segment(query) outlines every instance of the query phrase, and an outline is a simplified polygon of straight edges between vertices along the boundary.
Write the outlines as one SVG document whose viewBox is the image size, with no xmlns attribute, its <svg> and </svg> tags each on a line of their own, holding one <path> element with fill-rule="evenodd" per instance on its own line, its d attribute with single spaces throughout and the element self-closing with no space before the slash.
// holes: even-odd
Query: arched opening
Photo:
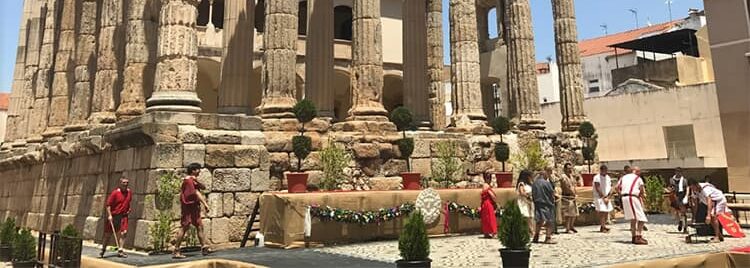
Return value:
<svg viewBox="0 0 750 268">
<path fill-rule="evenodd" d="M 335 70 L 334 73 L 333 85 L 334 87 L 334 111 L 335 121 L 342 121 L 348 116 L 348 112 L 351 107 L 351 97 L 352 99 L 350 88 L 350 76 L 348 72 L 343 70 Z"/>
<path fill-rule="evenodd" d="M 223 29 L 224 15 L 224 0 L 214 0 L 212 15 L 212 16 L 211 20 L 215 27 L 216 28 Z M 201 2 L 206 2 L 205 0 Z"/>
<path fill-rule="evenodd" d="M 208 26 L 209 20 L 213 24 L 215 28 L 223 28 L 224 12 L 224 0 L 218 0 L 210 1 L 204 0 L 199 3 L 198 8 L 197 26 Z M 211 6 L 213 2 L 213 6 Z"/>
<path fill-rule="evenodd" d="M 307 25 L 307 1 L 300 1 L 298 5 L 298 35 L 306 35 Z"/>
<path fill-rule="evenodd" d="M 208 59 L 198 59 L 197 92 L 198 97 L 201 101 L 201 108 L 203 113 L 216 113 L 218 105 L 218 90 L 220 78 L 220 63 L 216 61 Z"/>
<path fill-rule="evenodd" d="M 398 107 L 403 106 L 403 77 L 396 75 L 385 75 L 383 78 L 383 85 L 382 102 L 386 110 L 389 112 Z"/>
<path fill-rule="evenodd" d="M 497 14 L 497 10 L 499 10 L 495 7 L 493 7 L 488 11 L 487 18 L 487 23 L 488 35 L 490 39 L 496 38 L 499 36 L 498 31 L 501 29 L 498 29 Z"/>
<path fill-rule="evenodd" d="M 334 7 L 334 38 L 336 39 L 347 40 L 352 41 L 352 11 L 351 7 L 343 5 Z"/>
<path fill-rule="evenodd" d="M 205 26 L 208 24 L 209 18 L 209 13 L 210 5 L 209 1 L 201 1 L 198 6 L 198 9 L 197 26 Z"/>
<path fill-rule="evenodd" d="M 256 32 L 257 31 L 259 33 L 263 33 L 265 28 L 265 0 L 258 0 L 255 7 L 255 18 L 254 16 Z"/>
</svg>

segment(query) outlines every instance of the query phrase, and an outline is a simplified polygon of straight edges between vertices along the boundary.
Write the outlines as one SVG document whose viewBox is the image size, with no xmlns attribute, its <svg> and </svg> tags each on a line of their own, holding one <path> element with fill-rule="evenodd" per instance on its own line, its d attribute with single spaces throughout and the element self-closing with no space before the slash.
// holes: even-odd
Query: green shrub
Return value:
<svg viewBox="0 0 750 268">
<path fill-rule="evenodd" d="M 596 147 L 591 144 L 592 140 L 594 140 L 595 135 L 596 131 L 595 128 L 591 122 L 586 121 L 586 122 L 581 123 L 578 130 L 579 134 L 583 141 L 582 155 L 585 161 L 588 166 L 589 174 L 591 171 L 591 164 L 595 157 L 595 153 Z"/>
<path fill-rule="evenodd" d="M 587 161 L 593 161 L 595 158 L 595 148 L 591 147 L 583 147 L 582 150 L 583 159 Z"/>
<path fill-rule="evenodd" d="M 12 244 L 14 239 L 17 231 L 17 227 L 15 221 L 15 219 L 9 217 L 4 221 L 0 227 L 0 245 L 7 246 L 13 245 Z"/>
<path fill-rule="evenodd" d="M 397 141 L 399 150 L 401 154 L 402 158 L 407 159 L 407 161 L 412 154 L 414 149 L 414 139 L 412 138 L 403 138 Z"/>
<path fill-rule="evenodd" d="M 304 123 L 307 123 L 313 120 L 317 115 L 317 110 L 315 104 L 311 101 L 307 99 L 304 99 L 296 103 L 292 110 L 297 120 L 304 125 Z M 304 131 L 304 126 L 303 129 Z"/>
<path fill-rule="evenodd" d="M 530 230 L 527 221 L 523 216 L 517 204 L 514 200 L 506 202 L 501 218 L 501 223 L 498 232 L 498 238 L 506 249 L 517 250 L 525 250 L 529 249 L 530 241 Z"/>
<path fill-rule="evenodd" d="M 578 129 L 579 135 L 583 138 L 591 138 L 595 135 L 596 130 L 592 123 L 587 121 L 580 124 Z"/>
<path fill-rule="evenodd" d="M 520 145 L 521 152 L 517 154 L 513 154 L 511 160 L 516 170 L 529 170 L 533 172 L 542 170 L 549 165 L 546 159 L 544 158 L 542 150 L 538 140 L 534 139 L 526 142 L 520 142 L 519 147 Z"/>
<path fill-rule="evenodd" d="M 79 233 L 77 229 L 72 225 L 68 224 L 61 233 L 61 237 L 57 244 L 57 250 L 59 253 L 58 257 L 62 260 L 79 260 L 81 252 L 81 238 Z"/>
<path fill-rule="evenodd" d="M 428 238 L 425 225 L 422 214 L 417 210 L 411 214 L 409 219 L 399 237 L 399 250 L 401 258 L 406 261 L 420 261 L 428 259 L 430 251 Z"/>
<path fill-rule="evenodd" d="M 155 196 L 156 198 L 156 208 L 159 210 L 171 210 L 175 202 L 175 198 L 180 192 L 182 183 L 182 179 L 173 172 L 167 172 L 159 177 L 157 180 L 157 191 Z"/>
<path fill-rule="evenodd" d="M 440 141 L 435 144 L 437 153 L 437 161 L 432 166 L 432 176 L 434 180 L 446 186 L 461 176 L 462 167 L 461 163 L 456 156 L 458 155 L 456 142 L 448 140 L 449 141 Z"/>
<path fill-rule="evenodd" d="M 301 172 L 302 161 L 311 153 L 312 149 L 312 141 L 310 137 L 304 136 L 293 136 L 292 139 L 293 150 L 294 154 L 297 158 L 298 161 L 297 170 Z"/>
<path fill-rule="evenodd" d="M 512 126 L 510 120 L 507 118 L 502 116 L 498 116 L 491 122 L 492 128 L 493 126 L 494 133 L 500 135 L 504 135 L 505 134 L 510 130 Z"/>
<path fill-rule="evenodd" d="M 408 108 L 402 106 L 397 108 L 392 111 L 390 115 L 390 119 L 396 126 L 399 131 L 404 131 L 412 128 L 413 122 L 413 116 L 411 112 Z"/>
<path fill-rule="evenodd" d="M 500 162 L 502 162 L 502 167 L 504 173 L 505 170 L 505 162 L 509 159 L 510 155 L 510 150 L 508 144 L 503 142 L 497 142 L 494 149 L 495 159 Z"/>
<path fill-rule="evenodd" d="M 166 251 L 170 244 L 169 242 L 172 236 L 173 231 L 174 231 L 172 218 L 174 218 L 174 214 L 170 211 L 158 211 L 156 223 L 152 224 L 149 228 L 149 232 L 151 246 L 153 250 L 157 252 Z"/>
<path fill-rule="evenodd" d="M 662 213 L 663 196 L 665 184 L 663 180 L 660 176 L 648 176 L 645 181 L 644 189 L 646 193 L 645 200 L 647 207 L 647 211 L 655 213 Z"/>
<path fill-rule="evenodd" d="M 32 235 L 28 228 L 22 228 L 19 233 L 16 234 L 13 244 L 13 258 L 14 262 L 25 262 L 32 261 L 36 259 L 36 245 L 37 241 Z"/>
<path fill-rule="evenodd" d="M 167 250 L 174 230 L 172 219 L 175 217 L 172 208 L 176 198 L 180 192 L 182 181 L 174 172 L 169 172 L 164 174 L 157 179 L 157 191 L 154 202 L 158 211 L 156 223 L 152 224 L 148 229 L 149 241 L 153 250 L 158 252 Z M 151 198 L 147 197 L 146 202 L 152 202 Z"/>
<path fill-rule="evenodd" d="M 346 176 L 344 173 L 344 168 L 346 168 L 351 160 L 351 155 L 343 148 L 333 143 L 329 142 L 329 145 L 320 152 L 321 162 L 323 173 L 323 177 L 320 183 L 320 187 L 325 190 L 333 190 L 337 188 L 340 183 L 346 180 Z"/>
</svg>

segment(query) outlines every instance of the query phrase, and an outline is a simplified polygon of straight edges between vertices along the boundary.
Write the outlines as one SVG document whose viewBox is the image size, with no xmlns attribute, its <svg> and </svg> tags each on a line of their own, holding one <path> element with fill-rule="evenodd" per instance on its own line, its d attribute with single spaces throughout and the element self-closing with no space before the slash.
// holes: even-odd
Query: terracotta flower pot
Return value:
<svg viewBox="0 0 750 268">
<path fill-rule="evenodd" d="M 582 173 L 581 175 L 583 180 L 584 186 L 592 186 L 593 184 L 593 179 L 596 174 L 592 173 Z"/>
<path fill-rule="evenodd" d="M 408 172 L 404 172 L 402 173 L 401 173 L 403 189 L 406 190 L 420 190 L 421 188 L 421 175 L 420 173 Z"/>
<path fill-rule="evenodd" d="M 308 173 L 287 173 L 286 175 L 288 186 L 288 193 L 303 193 L 307 192 L 307 187 Z"/>
<path fill-rule="evenodd" d="M 512 173 L 504 172 L 496 172 L 495 174 L 497 186 L 500 188 L 513 188 L 513 175 Z"/>
</svg>

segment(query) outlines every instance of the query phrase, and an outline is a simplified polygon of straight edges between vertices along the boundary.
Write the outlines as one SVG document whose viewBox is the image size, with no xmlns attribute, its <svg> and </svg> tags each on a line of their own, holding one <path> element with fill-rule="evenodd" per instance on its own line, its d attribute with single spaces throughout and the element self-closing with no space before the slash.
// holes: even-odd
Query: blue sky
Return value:
<svg viewBox="0 0 750 268">
<path fill-rule="evenodd" d="M 624 31 L 634 28 L 636 23 L 634 16 L 628 9 L 637 9 L 639 25 L 644 26 L 647 22 L 656 23 L 664 22 L 669 20 L 669 10 L 665 0 L 576 0 L 576 7 L 579 36 L 581 40 L 603 35 L 604 31 L 600 25 L 607 24 L 609 34 Z M 3 0 L 3 7 L 0 11 L 0 91 L 8 92 L 11 87 L 18 37 L 18 33 L 23 0 Z M 537 60 L 542 61 L 549 56 L 554 57 L 554 35 L 552 27 L 551 0 L 530 0 L 532 5 L 532 13 L 535 35 Z M 672 0 L 672 13 L 674 19 L 685 17 L 689 8 L 703 8 L 703 0 Z M 444 29 L 446 63 L 449 63 L 448 42 L 448 0 L 444 0 Z M 491 10 L 489 19 L 490 35 L 496 36 L 495 12 Z"/>
</svg>

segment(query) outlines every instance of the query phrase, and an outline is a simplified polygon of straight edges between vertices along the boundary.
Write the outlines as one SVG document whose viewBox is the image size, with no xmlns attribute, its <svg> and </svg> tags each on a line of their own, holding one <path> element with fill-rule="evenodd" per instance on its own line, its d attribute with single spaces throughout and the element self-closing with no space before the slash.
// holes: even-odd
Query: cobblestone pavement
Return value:
<svg viewBox="0 0 750 268">
<path fill-rule="evenodd" d="M 629 225 L 620 220 L 610 227 L 612 231 L 608 234 L 599 233 L 596 226 L 577 227 L 579 234 L 562 234 L 555 236 L 556 245 L 532 244 L 531 267 L 593 267 L 651 259 L 670 258 L 688 255 L 723 251 L 737 247 L 750 245 L 750 238 L 728 238 L 722 243 L 711 244 L 705 243 L 687 244 L 682 233 L 677 232 L 676 226 L 668 215 L 649 215 L 648 231 L 644 232 L 644 238 L 648 239 L 650 245 L 638 246 L 630 244 Z M 434 267 L 499 267 L 501 263 L 498 250 L 502 245 L 495 239 L 484 239 L 477 235 L 460 236 L 430 239 L 431 257 Z M 386 262 L 393 262 L 399 258 L 397 241 L 381 241 L 376 242 L 320 248 L 318 251 Z M 750 234 L 750 229 L 745 229 L 745 234 Z"/>
</svg>

